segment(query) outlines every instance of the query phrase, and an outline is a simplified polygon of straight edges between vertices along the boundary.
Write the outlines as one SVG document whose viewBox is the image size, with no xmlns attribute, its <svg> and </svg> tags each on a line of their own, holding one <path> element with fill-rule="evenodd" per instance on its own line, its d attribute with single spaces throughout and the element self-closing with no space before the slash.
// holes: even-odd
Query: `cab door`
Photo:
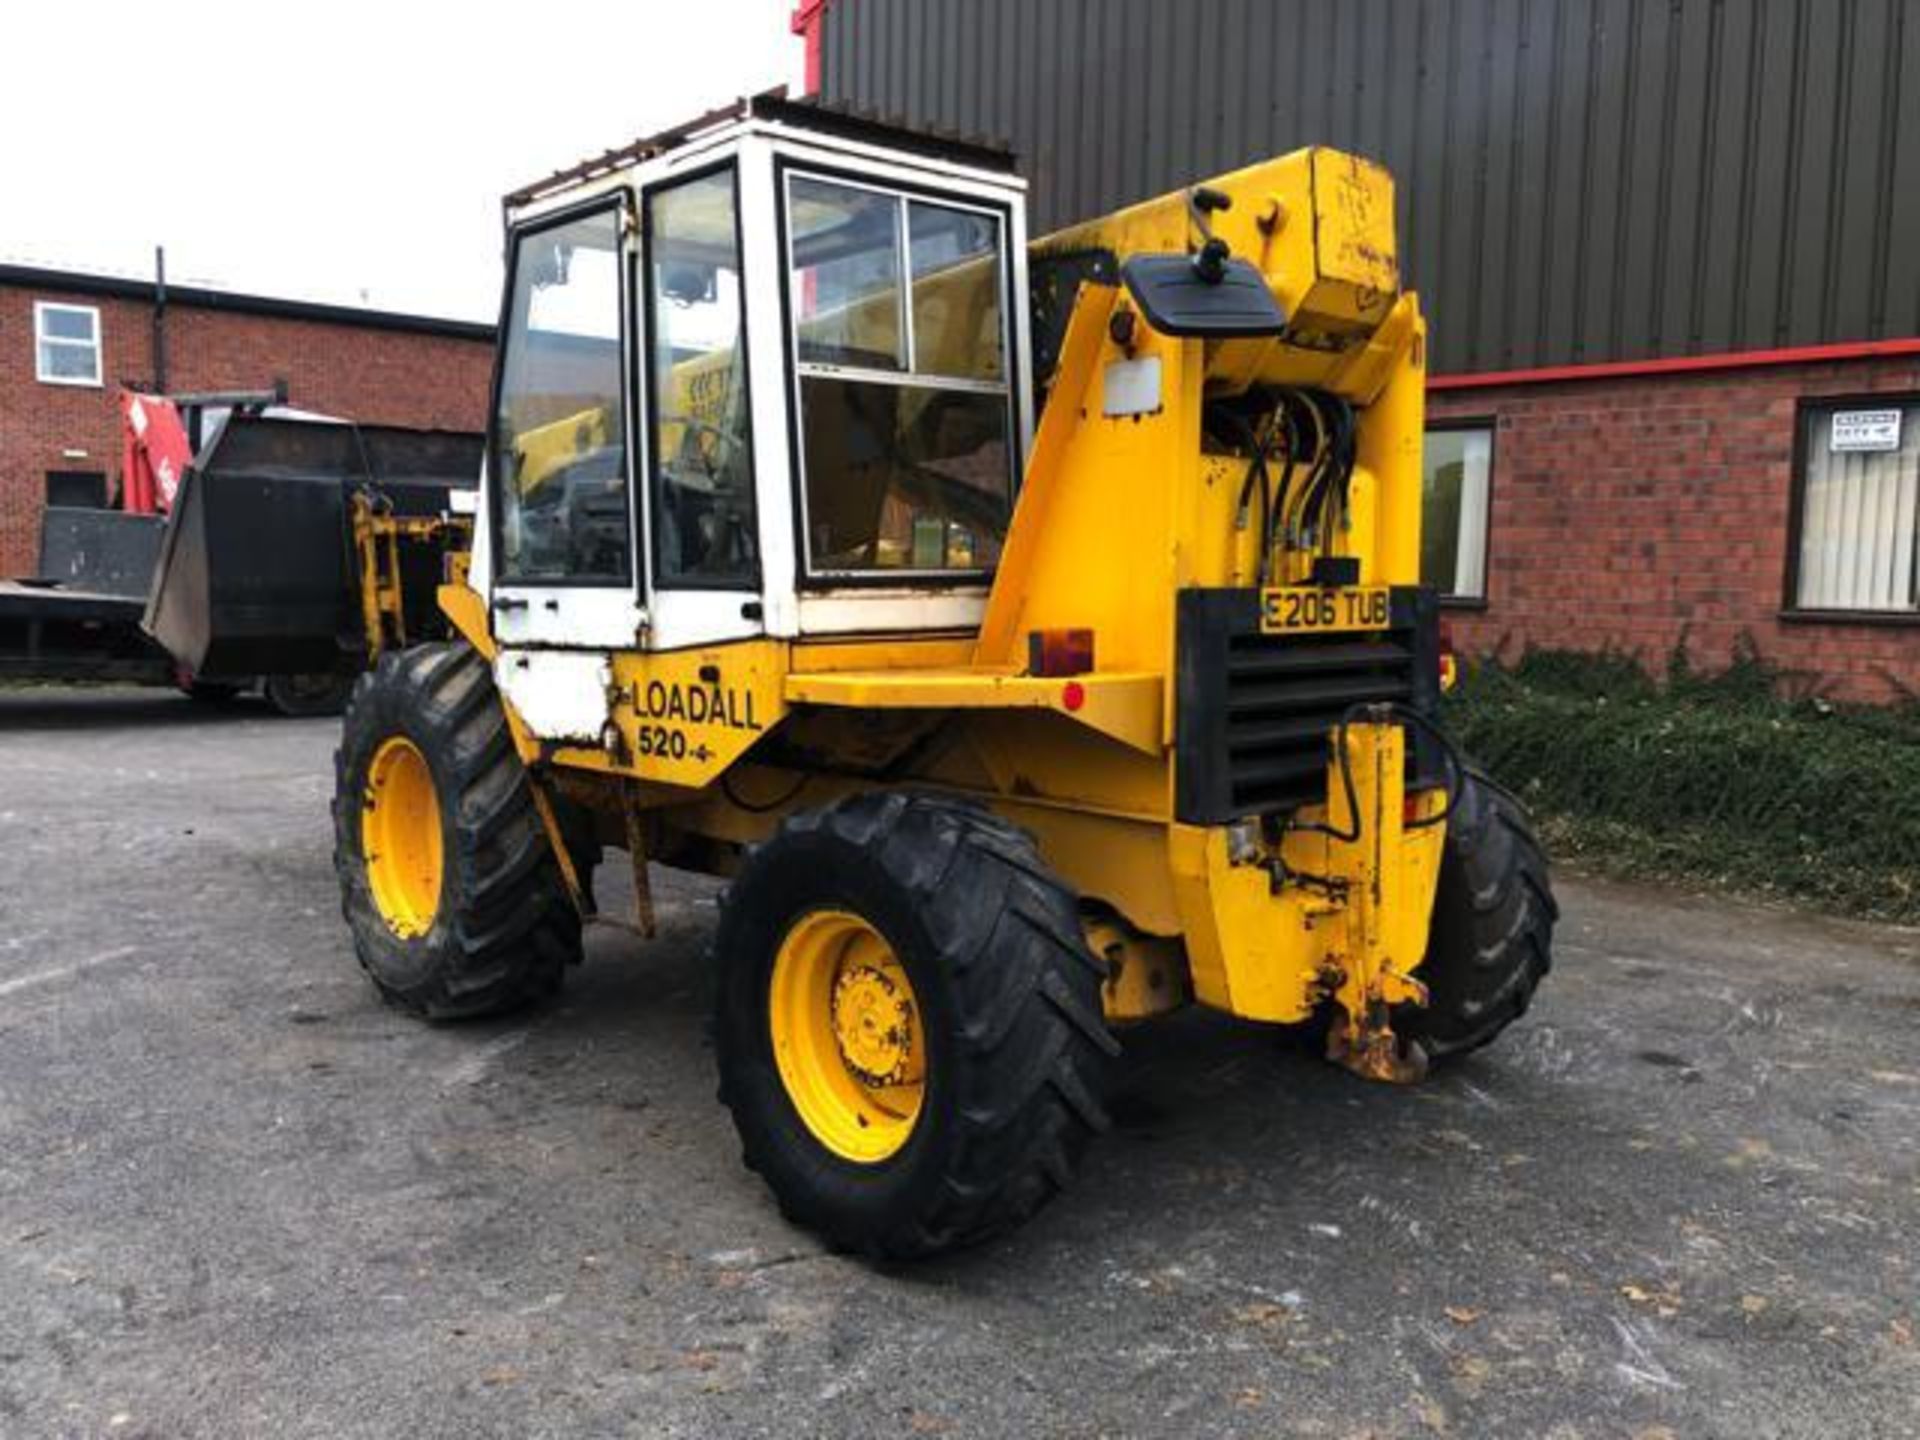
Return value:
<svg viewBox="0 0 1920 1440">
<path fill-rule="evenodd" d="M 766 586 L 779 578 L 779 566 L 769 566 L 763 527 L 770 518 L 759 503 L 768 458 L 758 452 L 749 362 L 748 309 L 740 159 L 733 156 L 676 171 L 670 166 L 642 190 L 644 377 L 644 469 L 648 511 L 652 650 L 673 651 L 749 638 L 765 631 Z M 759 185 L 749 199 L 765 204 Z"/>
<path fill-rule="evenodd" d="M 489 457 L 490 602 L 494 637 L 504 649 L 530 646 L 603 652 L 635 646 L 646 621 L 634 520 L 630 326 L 633 222 L 628 195 L 620 190 L 527 222 L 513 232 Z"/>
</svg>

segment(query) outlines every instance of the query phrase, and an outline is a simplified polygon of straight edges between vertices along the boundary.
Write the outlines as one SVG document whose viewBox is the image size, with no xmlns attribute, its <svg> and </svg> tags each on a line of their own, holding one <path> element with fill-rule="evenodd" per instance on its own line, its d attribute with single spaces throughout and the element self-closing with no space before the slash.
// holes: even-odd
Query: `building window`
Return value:
<svg viewBox="0 0 1920 1440">
<path fill-rule="evenodd" d="M 1426 431 L 1424 452 L 1421 582 L 1436 589 L 1443 599 L 1474 602 L 1485 601 L 1486 556 L 1493 436 L 1491 421 L 1453 423 Z"/>
<path fill-rule="evenodd" d="M 106 474 L 96 471 L 59 470 L 46 472 L 46 504 L 50 507 L 79 508 L 105 508 L 107 503 Z"/>
<path fill-rule="evenodd" d="M 102 385 L 102 377 L 99 312 L 97 308 L 48 302 L 35 302 L 36 362 L 37 379 L 43 383 L 92 386 Z"/>
<path fill-rule="evenodd" d="M 1874 399 L 1868 401 L 1808 404 L 1801 408 L 1799 495 L 1800 526 L 1793 604 L 1803 610 L 1914 614 L 1920 608 L 1920 398 Z"/>
</svg>

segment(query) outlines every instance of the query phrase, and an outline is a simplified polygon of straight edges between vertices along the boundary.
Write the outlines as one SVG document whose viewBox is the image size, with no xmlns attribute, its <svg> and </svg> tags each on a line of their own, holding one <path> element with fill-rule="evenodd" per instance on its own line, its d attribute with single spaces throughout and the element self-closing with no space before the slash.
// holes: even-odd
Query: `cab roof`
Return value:
<svg viewBox="0 0 1920 1440">
<path fill-rule="evenodd" d="M 771 121 L 799 130 L 881 146 L 909 154 L 1007 174 L 1017 173 L 1016 157 L 1006 143 L 941 131 L 911 128 L 870 112 L 810 99 L 789 99 L 783 86 L 720 107 L 681 124 L 609 150 L 508 193 L 503 199 L 504 208 L 515 210 L 627 166 L 660 156 L 733 124 L 755 120 Z"/>
</svg>

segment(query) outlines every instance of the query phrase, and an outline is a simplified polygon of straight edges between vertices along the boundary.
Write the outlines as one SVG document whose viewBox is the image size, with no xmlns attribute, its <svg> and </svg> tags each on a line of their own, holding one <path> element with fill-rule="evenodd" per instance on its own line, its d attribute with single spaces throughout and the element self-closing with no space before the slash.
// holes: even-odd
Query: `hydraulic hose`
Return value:
<svg viewBox="0 0 1920 1440">
<path fill-rule="evenodd" d="M 1405 828 L 1411 830 L 1428 828 L 1443 823 L 1451 814 L 1465 780 L 1465 762 L 1454 743 L 1432 719 L 1403 702 L 1362 701 L 1347 707 L 1335 728 L 1336 761 L 1351 823 L 1349 828 L 1336 827 L 1323 821 L 1289 825 L 1292 829 L 1325 835 L 1337 843 L 1356 843 L 1363 835 L 1357 793 L 1347 743 L 1349 727 L 1357 716 L 1372 719 L 1396 718 L 1430 736 L 1440 749 L 1448 775 L 1444 788 L 1448 799 L 1444 808 L 1433 815 L 1407 822 Z"/>
</svg>

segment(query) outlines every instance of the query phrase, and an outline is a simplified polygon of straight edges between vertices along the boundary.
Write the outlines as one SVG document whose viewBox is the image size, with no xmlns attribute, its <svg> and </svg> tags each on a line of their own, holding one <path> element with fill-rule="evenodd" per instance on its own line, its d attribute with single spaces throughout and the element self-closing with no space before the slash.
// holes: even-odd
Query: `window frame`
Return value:
<svg viewBox="0 0 1920 1440">
<path fill-rule="evenodd" d="M 628 243 L 637 207 L 630 187 L 622 185 L 505 228 L 506 262 L 487 419 L 486 459 L 489 540 L 488 583 L 492 591 L 546 588 L 627 592 L 644 598 L 645 566 L 639 562 L 642 539 L 640 508 L 635 502 L 635 469 L 634 420 L 636 385 L 634 347 L 631 342 L 632 289 L 636 281 L 634 248 Z M 629 524 L 624 576 L 522 576 L 509 573 L 504 546 L 504 479 L 500 465 L 501 402 L 522 239 L 563 226 L 609 211 L 617 217 L 618 342 L 623 434 L 623 463 Z"/>
<path fill-rule="evenodd" d="M 889 176 L 881 177 L 803 158 L 777 153 L 773 166 L 781 335 L 789 371 L 786 405 L 797 589 L 804 592 L 892 589 L 983 589 L 991 585 L 997 566 L 934 570 L 907 568 L 848 571 L 816 569 L 812 564 L 807 513 L 802 384 L 805 373 L 817 373 L 908 388 L 918 386 L 977 394 L 1002 394 L 1006 404 L 1009 526 L 1023 476 L 1024 450 L 1020 408 L 1021 376 L 1014 315 L 1014 217 L 1010 204 Z M 791 293 L 793 266 L 788 185 L 797 175 L 878 193 L 902 200 L 902 312 L 908 361 L 912 361 L 912 279 L 910 218 L 906 203 L 916 200 L 992 216 L 998 224 L 1000 338 L 1004 375 L 998 383 L 927 374 L 910 369 L 894 372 L 814 364 L 803 373 Z"/>
<path fill-rule="evenodd" d="M 36 381 L 42 384 L 98 389 L 104 387 L 104 342 L 101 313 L 99 306 L 37 299 L 34 303 L 34 351 Z M 90 347 L 93 359 L 92 377 L 62 376 L 47 373 L 43 363 L 43 346 L 80 347 L 84 342 L 62 337 L 48 335 L 45 328 L 45 316 L 54 311 L 88 315 L 91 319 L 93 334 Z"/>
<path fill-rule="evenodd" d="M 1424 498 L 1425 436 L 1436 432 L 1485 431 L 1488 435 L 1487 491 L 1481 544 L 1482 554 L 1482 593 L 1477 596 L 1436 592 L 1438 602 L 1443 608 L 1459 611 L 1484 611 L 1488 609 L 1493 569 L 1493 503 L 1499 456 L 1499 418 L 1496 414 L 1451 416 L 1426 420 L 1423 426 L 1422 451 L 1423 463 L 1422 534 L 1425 530 Z"/>
<path fill-rule="evenodd" d="M 637 389 L 642 399 L 640 437 L 643 460 L 641 483 L 647 514 L 647 568 L 653 589 L 760 594 L 764 587 L 765 559 L 759 488 L 758 437 L 753 428 L 754 381 L 749 340 L 749 305 L 741 199 L 742 186 L 738 154 L 731 153 L 710 163 L 670 174 L 642 186 L 637 209 L 641 231 L 641 253 L 638 262 L 642 346 L 636 347 Z M 654 195 L 728 171 L 733 181 L 733 220 L 739 317 L 737 343 L 745 386 L 748 426 L 748 461 L 754 499 L 754 560 L 751 573 L 725 580 L 678 578 L 663 581 L 659 552 L 660 527 L 652 522 L 655 493 L 653 467 L 655 379 L 655 302 L 652 269 L 652 232 L 648 205 Z"/>
<path fill-rule="evenodd" d="M 1910 610 L 1863 610 L 1803 606 L 1798 602 L 1806 506 L 1806 489 L 1810 412 L 1830 412 L 1851 407 L 1920 409 L 1920 389 L 1797 395 L 1795 402 L 1789 478 L 1789 518 L 1786 541 L 1783 600 L 1777 617 L 1784 623 L 1849 625 L 1899 628 L 1920 626 L 1920 603 Z M 1920 420 L 1920 414 L 1903 419 L 1902 425 Z"/>
</svg>

